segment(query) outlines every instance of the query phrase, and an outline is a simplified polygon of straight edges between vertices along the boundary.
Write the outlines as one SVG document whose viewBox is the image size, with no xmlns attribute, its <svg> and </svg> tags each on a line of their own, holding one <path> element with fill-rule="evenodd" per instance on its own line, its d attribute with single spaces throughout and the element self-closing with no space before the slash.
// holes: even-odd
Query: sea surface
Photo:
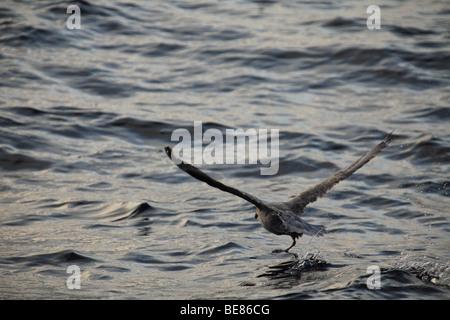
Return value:
<svg viewBox="0 0 450 320">
<path fill-rule="evenodd" d="M 4 1 L 0 5 L 0 299 L 450 299 L 450 204 L 448 193 L 450 174 L 450 5 L 448 1 L 378 1 L 381 29 L 369 29 L 367 7 L 376 3 L 360 1 L 227 0 L 73 1 Z M 372 161 L 305 210 L 305 221 L 327 226 L 325 237 L 301 237 L 290 253 L 272 253 L 291 244 L 290 237 L 270 234 L 254 218 L 254 206 L 241 199 L 205 185 L 178 169 L 164 153 L 164 146 L 179 144 L 170 138 L 177 128 L 194 134 L 194 121 L 202 121 L 204 131 L 217 128 L 226 138 L 226 129 L 279 129 L 279 171 L 274 175 L 261 175 L 261 163 L 197 165 L 215 178 L 270 202 L 287 200 L 354 161 L 394 130 L 392 143 Z M 66 10 L 71 5 L 79 5 L 81 29 L 71 29 L 77 12 Z"/>
</svg>

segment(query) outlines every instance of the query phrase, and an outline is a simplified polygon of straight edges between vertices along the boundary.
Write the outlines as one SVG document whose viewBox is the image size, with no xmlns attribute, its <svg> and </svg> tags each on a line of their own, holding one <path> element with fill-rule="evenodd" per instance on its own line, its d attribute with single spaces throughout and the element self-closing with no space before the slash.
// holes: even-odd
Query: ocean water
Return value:
<svg viewBox="0 0 450 320">
<path fill-rule="evenodd" d="M 7 299 L 450 299 L 450 222 L 448 190 L 450 159 L 450 7 L 447 1 L 379 1 L 381 29 L 367 29 L 368 2 L 346 0 L 337 2 L 277 0 L 179 1 L 1 1 L 0 15 L 0 298 Z M 260 175 L 261 164 L 201 166 L 211 176 L 267 201 L 285 201 L 360 157 L 394 129 L 394 140 L 388 148 L 351 177 L 333 188 L 326 196 L 305 209 L 304 220 L 327 227 L 325 237 L 301 237 L 290 253 L 271 253 L 292 243 L 290 237 L 271 234 L 258 225 L 252 204 L 196 181 L 173 165 L 164 153 L 164 146 L 178 144 L 170 138 L 177 128 L 194 132 L 194 120 L 203 122 L 203 131 L 213 127 L 223 133 L 228 129 L 279 129 L 279 169 L 276 175 Z M 69 29 L 67 7 L 72 4 L 80 6 L 81 29 Z M 71 265 L 80 271 L 71 274 Z"/>
</svg>

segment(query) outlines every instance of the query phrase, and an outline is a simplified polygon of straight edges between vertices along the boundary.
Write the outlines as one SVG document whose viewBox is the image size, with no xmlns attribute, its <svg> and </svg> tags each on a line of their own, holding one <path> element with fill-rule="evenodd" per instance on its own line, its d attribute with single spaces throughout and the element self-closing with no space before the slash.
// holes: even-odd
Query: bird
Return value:
<svg viewBox="0 0 450 320">
<path fill-rule="evenodd" d="M 254 205 L 256 210 L 255 219 L 258 218 L 262 226 L 268 231 L 277 235 L 289 235 L 292 239 L 292 243 L 288 248 L 275 250 L 272 252 L 287 252 L 296 245 L 296 240 L 304 235 L 315 236 L 323 236 L 327 229 L 322 225 L 316 225 L 310 224 L 300 218 L 303 213 L 306 206 L 324 196 L 330 189 L 341 181 L 346 179 L 376 156 L 380 152 L 389 145 L 392 140 L 392 136 L 393 132 L 391 132 L 377 145 L 358 159 L 349 165 L 338 171 L 326 179 L 302 192 L 288 201 L 282 202 L 267 202 L 260 199 L 255 196 L 240 190 L 231 186 L 226 185 L 214 179 L 196 167 L 176 157 L 169 145 L 164 148 L 167 155 L 180 169 L 195 178 L 211 186 L 239 197 L 249 202 Z"/>
</svg>

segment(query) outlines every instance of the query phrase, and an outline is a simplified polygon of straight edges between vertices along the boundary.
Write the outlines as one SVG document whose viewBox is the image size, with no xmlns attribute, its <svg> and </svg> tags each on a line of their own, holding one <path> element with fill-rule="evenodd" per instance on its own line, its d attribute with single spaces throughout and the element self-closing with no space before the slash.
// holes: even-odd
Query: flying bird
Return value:
<svg viewBox="0 0 450 320">
<path fill-rule="evenodd" d="M 340 170 L 328 178 L 301 193 L 290 200 L 285 202 L 266 202 L 252 195 L 222 183 L 214 179 L 203 172 L 196 167 L 182 161 L 172 153 L 172 149 L 168 146 L 165 147 L 165 151 L 169 158 L 181 169 L 193 177 L 223 191 L 233 194 L 251 203 L 255 206 L 256 212 L 255 218 L 259 218 L 260 222 L 265 229 L 277 235 L 290 235 L 293 241 L 287 249 L 281 250 L 276 250 L 273 252 L 287 252 L 296 245 L 296 240 L 304 234 L 312 236 L 322 236 L 325 232 L 325 227 L 321 225 L 316 225 L 310 224 L 298 217 L 303 214 L 304 208 L 309 204 L 314 202 L 341 181 L 347 178 L 367 163 L 381 151 L 388 146 L 392 139 L 392 131 L 378 145 L 351 164 Z"/>
</svg>

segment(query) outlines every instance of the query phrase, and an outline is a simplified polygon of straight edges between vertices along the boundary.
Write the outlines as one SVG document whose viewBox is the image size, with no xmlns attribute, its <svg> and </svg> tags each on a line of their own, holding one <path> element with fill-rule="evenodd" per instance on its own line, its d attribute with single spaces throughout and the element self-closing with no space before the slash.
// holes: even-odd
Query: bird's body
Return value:
<svg viewBox="0 0 450 320">
<path fill-rule="evenodd" d="M 299 217 L 303 212 L 304 208 L 310 203 L 314 202 L 321 197 L 335 185 L 349 176 L 368 162 L 387 146 L 392 139 L 392 132 L 386 138 L 370 151 L 354 162 L 318 184 L 301 193 L 289 201 L 283 202 L 266 202 L 261 200 L 254 196 L 229 186 L 223 184 L 207 175 L 197 168 L 187 163 L 181 161 L 173 155 L 171 147 L 165 147 L 166 153 L 181 169 L 195 178 L 223 191 L 236 195 L 255 205 L 256 213 L 255 217 L 257 217 L 265 229 L 277 235 L 289 235 L 293 240 L 292 246 L 282 251 L 288 252 L 296 243 L 296 239 L 304 234 L 312 236 L 319 236 L 323 235 L 325 231 L 325 227 L 321 225 L 313 225 L 306 222 Z"/>
<path fill-rule="evenodd" d="M 268 204 L 268 208 L 261 209 L 256 206 L 256 213 L 255 217 L 257 217 L 264 228 L 268 231 L 278 235 L 289 235 L 293 239 L 293 243 L 290 247 L 283 251 L 287 251 L 295 245 L 296 239 L 304 234 L 315 236 L 321 236 L 325 231 L 325 227 L 321 225 L 316 225 L 308 224 L 295 213 L 287 203 L 283 202 L 273 202 Z"/>
</svg>

